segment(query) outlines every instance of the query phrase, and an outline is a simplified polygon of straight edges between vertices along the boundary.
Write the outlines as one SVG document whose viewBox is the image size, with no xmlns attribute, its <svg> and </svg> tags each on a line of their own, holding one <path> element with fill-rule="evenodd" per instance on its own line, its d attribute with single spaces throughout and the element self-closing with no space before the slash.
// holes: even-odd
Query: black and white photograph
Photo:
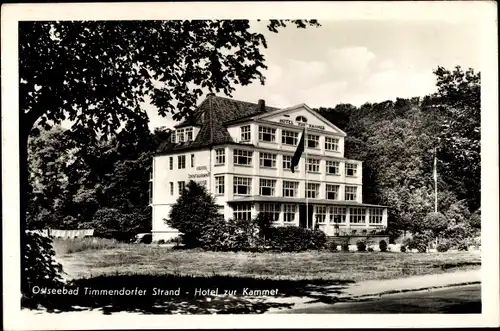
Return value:
<svg viewBox="0 0 500 331">
<path fill-rule="evenodd" d="M 39 4 L 2 5 L 2 195 L 4 306 L 6 330 L 110 328 L 387 327 L 499 326 L 498 211 L 498 126 L 497 3 L 485 1 L 399 2 L 235 2 Z"/>
</svg>

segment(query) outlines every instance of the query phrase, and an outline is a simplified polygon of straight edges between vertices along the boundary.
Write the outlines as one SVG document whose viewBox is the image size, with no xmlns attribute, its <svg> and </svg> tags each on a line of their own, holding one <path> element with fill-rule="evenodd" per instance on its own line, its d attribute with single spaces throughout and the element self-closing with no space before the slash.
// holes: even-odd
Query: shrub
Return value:
<svg viewBox="0 0 500 331">
<path fill-rule="evenodd" d="M 366 246 L 367 248 L 366 241 L 362 240 L 359 240 L 356 242 L 357 250 L 361 252 L 364 251 L 366 251 Z"/>
<path fill-rule="evenodd" d="M 406 239 L 403 243 L 404 246 L 411 250 L 412 249 L 416 249 L 420 253 L 425 253 L 427 250 L 428 246 L 432 239 L 432 236 L 428 233 L 418 233 L 413 235 L 414 236 L 410 239 Z"/>
<path fill-rule="evenodd" d="M 189 248 L 202 246 L 206 246 L 207 240 L 203 243 L 200 241 L 205 227 L 221 227 L 222 225 L 216 222 L 218 224 L 210 224 L 210 221 L 219 219 L 217 208 L 214 197 L 207 192 L 205 187 L 191 180 L 187 185 L 185 190 L 181 193 L 175 204 L 172 207 L 169 217 L 165 222 L 170 226 L 176 229 L 181 233 L 180 237 L 184 245 Z M 206 235 L 212 239 L 216 239 L 210 234 Z"/>
<path fill-rule="evenodd" d="M 450 247 L 449 243 L 445 242 L 441 242 L 443 243 L 439 243 L 436 248 L 437 252 L 445 252 L 449 250 L 450 248 Z"/>
<path fill-rule="evenodd" d="M 402 245 L 400 247 L 400 251 L 404 253 L 405 252 L 407 251 L 406 246 Z"/>
<path fill-rule="evenodd" d="M 34 308 L 43 301 L 44 295 L 34 295 L 32 291 L 33 286 L 52 288 L 57 288 L 63 284 L 61 274 L 63 270 L 61 265 L 55 261 L 55 253 L 52 244 L 51 238 L 34 232 L 26 232 L 22 239 L 23 248 L 22 252 L 21 271 L 21 291 L 22 295 L 21 304 L 24 307 Z"/>
<path fill-rule="evenodd" d="M 218 216 L 208 220 L 203 229 L 200 229 L 200 237 L 197 239 L 199 246 L 206 250 L 220 251 L 224 251 L 233 250 L 234 242 L 230 236 L 231 231 L 222 216 Z"/>
<path fill-rule="evenodd" d="M 472 228 L 477 229 L 481 229 L 481 213 L 480 209 L 478 209 L 472 214 L 469 220 L 469 223 Z"/>
<path fill-rule="evenodd" d="M 273 221 L 270 215 L 260 212 L 257 216 L 253 221 L 257 227 L 259 236 L 263 239 L 265 245 L 266 240 L 271 234 L 271 233 L 273 226 Z"/>
<path fill-rule="evenodd" d="M 381 240 L 379 243 L 379 248 L 381 252 L 386 252 L 388 247 L 387 242 L 385 240 Z"/>
<path fill-rule="evenodd" d="M 165 240 L 163 239 L 161 239 L 157 241 L 157 244 L 162 245 L 160 244 L 165 244 Z"/>
<path fill-rule="evenodd" d="M 366 250 L 369 252 L 374 252 L 374 249 L 371 247 L 370 247 Z"/>
<path fill-rule="evenodd" d="M 434 237 L 438 237 L 440 233 L 446 229 L 447 228 L 449 223 L 447 218 L 442 214 L 438 212 L 431 212 L 426 215 L 421 226 L 424 231 L 429 230 L 433 233 Z"/>
<path fill-rule="evenodd" d="M 345 242 L 343 242 L 341 246 L 341 250 L 344 252 L 349 252 L 349 242 L 347 241 Z"/>
<path fill-rule="evenodd" d="M 314 230 L 293 226 L 283 227 L 274 228 L 271 233 L 269 242 L 271 249 L 284 252 L 295 252 L 304 251 L 310 249 L 320 249 L 324 248 L 326 241 L 326 236 L 321 230 Z"/>
<path fill-rule="evenodd" d="M 338 250 L 338 246 L 336 242 L 332 241 L 328 244 L 328 250 L 332 252 L 337 252 Z"/>
</svg>

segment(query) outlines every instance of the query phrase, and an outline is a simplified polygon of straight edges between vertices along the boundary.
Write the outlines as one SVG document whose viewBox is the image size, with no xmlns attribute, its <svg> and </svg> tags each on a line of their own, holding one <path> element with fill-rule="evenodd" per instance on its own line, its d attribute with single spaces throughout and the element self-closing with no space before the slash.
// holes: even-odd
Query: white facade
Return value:
<svg viewBox="0 0 500 331">
<path fill-rule="evenodd" d="M 167 240 L 178 235 L 177 231 L 168 227 L 165 221 L 183 186 L 191 180 L 202 182 L 215 197 L 221 212 L 226 219 L 237 217 L 255 217 L 260 211 L 273 214 L 277 226 L 291 225 L 322 229 L 328 235 L 346 232 L 369 233 L 373 230 L 387 226 L 387 211 L 385 207 L 362 204 L 362 161 L 344 159 L 344 143 L 345 133 L 304 105 L 255 116 L 246 122 L 228 123 L 227 129 L 234 142 L 195 150 L 189 150 L 159 154 L 153 158 L 152 191 L 151 203 L 153 216 L 152 231 L 154 240 Z M 294 173 L 289 169 L 289 162 L 305 129 L 306 138 L 304 151 Z"/>
</svg>

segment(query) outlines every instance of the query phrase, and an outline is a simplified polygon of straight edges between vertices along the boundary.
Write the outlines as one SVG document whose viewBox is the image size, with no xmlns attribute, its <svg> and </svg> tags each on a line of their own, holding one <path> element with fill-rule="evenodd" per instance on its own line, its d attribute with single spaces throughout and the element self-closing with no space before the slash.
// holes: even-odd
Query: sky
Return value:
<svg viewBox="0 0 500 331">
<path fill-rule="evenodd" d="M 276 34 L 267 31 L 262 23 L 252 22 L 252 28 L 263 33 L 268 41 L 268 48 L 263 50 L 268 68 L 264 73 L 267 82 L 263 87 L 258 81 L 248 86 L 236 86 L 236 91 L 232 93 L 234 99 L 253 102 L 264 99 L 267 105 L 283 108 L 303 103 L 313 107 L 333 107 L 340 103 L 350 103 L 356 106 L 369 102 L 377 102 L 417 96 L 422 96 L 435 92 L 436 81 L 433 71 L 439 65 L 451 70 L 457 65 L 467 68 L 471 67 L 480 71 L 482 42 L 480 26 L 472 21 L 448 22 L 440 20 L 343 20 L 319 20 L 322 26 L 300 29 L 290 26 Z M 166 126 L 171 128 L 176 124 L 172 119 L 158 116 L 153 106 L 144 104 L 150 118 L 150 127 Z"/>
</svg>

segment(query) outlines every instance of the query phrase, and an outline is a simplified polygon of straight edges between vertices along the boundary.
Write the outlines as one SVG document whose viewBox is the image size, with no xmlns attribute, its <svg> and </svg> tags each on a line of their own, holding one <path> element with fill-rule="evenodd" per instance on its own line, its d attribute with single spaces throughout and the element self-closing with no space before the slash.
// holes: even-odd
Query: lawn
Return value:
<svg viewBox="0 0 500 331">
<path fill-rule="evenodd" d="M 71 278 L 84 278 L 102 275 L 163 275 L 170 274 L 186 276 L 210 276 L 255 277 L 279 280 L 319 279 L 324 280 L 349 280 L 353 281 L 397 278 L 411 275 L 432 274 L 480 267 L 480 254 L 476 252 L 418 253 L 385 252 L 352 252 L 346 253 L 342 252 L 314 251 L 298 253 L 283 253 L 209 252 L 198 250 L 178 250 L 168 247 L 155 245 L 117 244 L 108 243 L 87 249 L 68 249 L 64 241 L 57 241 L 55 246 L 58 259 Z"/>
</svg>

